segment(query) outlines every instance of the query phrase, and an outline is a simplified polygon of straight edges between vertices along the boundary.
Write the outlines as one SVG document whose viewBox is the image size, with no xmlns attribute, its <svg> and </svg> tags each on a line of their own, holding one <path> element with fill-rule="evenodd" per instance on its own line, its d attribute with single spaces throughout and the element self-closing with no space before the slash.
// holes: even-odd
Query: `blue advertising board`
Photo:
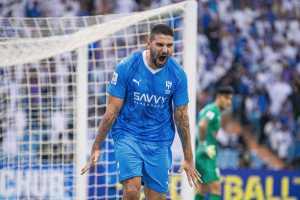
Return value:
<svg viewBox="0 0 300 200">
<path fill-rule="evenodd" d="M 13 166 L 5 168 L 0 165 L 0 200 L 31 199 L 60 199 L 69 200 L 74 199 L 74 186 L 73 165 L 69 164 L 57 166 L 53 165 L 46 165 L 31 167 L 21 167 L 23 168 Z"/>
</svg>

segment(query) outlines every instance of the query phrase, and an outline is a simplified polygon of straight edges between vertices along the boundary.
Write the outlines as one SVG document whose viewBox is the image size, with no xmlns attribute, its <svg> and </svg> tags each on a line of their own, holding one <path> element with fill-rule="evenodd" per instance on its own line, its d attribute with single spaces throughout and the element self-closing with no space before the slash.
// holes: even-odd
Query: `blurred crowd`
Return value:
<svg viewBox="0 0 300 200">
<path fill-rule="evenodd" d="M 219 85 L 231 85 L 235 90 L 236 94 L 233 100 L 232 112 L 229 117 L 231 122 L 224 126 L 218 135 L 220 146 L 221 168 L 254 167 L 258 168 L 271 167 L 261 158 L 250 150 L 245 148 L 245 142 L 242 134 L 247 131 L 252 135 L 257 143 L 266 147 L 286 164 L 286 167 L 291 168 L 299 167 L 300 153 L 300 23 L 300 0 L 294 0 L 202 0 L 199 1 L 198 24 L 198 68 L 197 107 L 198 111 L 214 98 L 214 89 Z M 76 0 L 8 0 L 0 2 L 0 17 L 51 17 L 103 15 L 113 13 L 127 13 L 155 8 L 173 3 L 180 2 L 181 0 Z M 66 118 L 63 112 L 58 112 L 54 117 L 57 123 Z M 89 81 L 100 81 L 96 71 L 96 75 L 90 74 Z M 93 113 L 99 115 L 104 111 L 101 107 Z M 101 96 L 101 102 L 96 104 L 103 105 L 106 96 Z M 62 88 L 62 93 L 73 90 L 69 88 Z M 93 105 L 94 98 L 90 99 L 89 105 Z M 66 71 L 72 72 L 72 65 Z M 65 136 L 57 134 L 58 139 Z M 57 127 L 57 129 L 66 129 L 66 127 Z M 93 127 L 98 121 L 93 121 Z M 20 118 L 27 117 L 20 114 Z M 68 131 L 74 127 L 67 127 Z M 74 137 L 67 134 L 66 137 Z"/>
<path fill-rule="evenodd" d="M 7 165 L 21 162 L 24 166 L 29 165 L 33 166 L 38 163 L 68 163 L 73 162 L 74 142 L 73 138 L 74 124 L 74 119 L 72 114 L 74 111 L 73 103 L 74 104 L 75 89 L 74 81 L 70 80 L 75 78 L 73 65 L 64 64 L 63 60 L 63 56 L 55 58 L 61 61 L 52 58 L 48 60 L 43 60 L 37 64 L 29 64 L 18 66 L 5 67 L 0 69 L 1 81 L 0 80 L 1 88 L 0 93 L 1 97 L 0 110 L 1 115 L 0 120 L 0 145 L 1 153 L 8 155 L 9 160 L 1 160 L 0 165 L 7 164 Z M 59 66 L 54 63 L 61 63 Z"/>
<path fill-rule="evenodd" d="M 121 0 L 123 1 L 115 0 L 49 0 L 45 1 L 41 0 L 8 0 L 0 2 L 0 16 L 5 17 L 56 17 L 79 16 L 102 15 L 114 13 L 128 13 L 136 11 L 141 11 L 150 9 L 155 8 L 177 2 L 181 2 L 183 0 Z"/>
<path fill-rule="evenodd" d="M 203 66 L 199 71 L 199 88 L 198 103 L 199 109 L 211 100 L 215 86 L 226 84 L 234 87 L 236 94 L 233 100 L 233 117 L 238 120 L 243 128 L 241 132 L 249 131 L 254 137 L 257 143 L 266 146 L 275 154 L 284 161 L 287 167 L 292 167 L 299 163 L 300 126 L 300 40 L 298 36 L 300 32 L 300 1 L 295 0 L 243 1 L 221 1 L 209 0 L 200 4 L 199 21 L 199 50 L 200 54 L 199 65 Z M 237 155 L 248 153 L 240 148 L 242 143 L 239 139 L 239 135 L 223 129 L 219 135 L 220 143 L 226 155 L 230 153 L 229 160 L 241 157 Z M 251 154 L 245 158 L 252 167 L 270 167 L 260 158 Z M 238 151 L 226 150 L 226 147 L 237 147 Z M 234 159 L 239 165 L 241 160 Z M 229 161 L 230 166 L 234 163 Z"/>
</svg>

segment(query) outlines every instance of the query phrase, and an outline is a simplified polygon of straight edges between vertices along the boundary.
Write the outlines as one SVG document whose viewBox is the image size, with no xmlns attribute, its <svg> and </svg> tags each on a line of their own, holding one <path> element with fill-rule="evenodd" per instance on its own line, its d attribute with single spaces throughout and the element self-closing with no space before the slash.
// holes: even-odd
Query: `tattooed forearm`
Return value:
<svg viewBox="0 0 300 200">
<path fill-rule="evenodd" d="M 94 142 L 93 147 L 94 148 L 98 148 L 100 143 L 105 140 L 106 136 L 112 125 L 119 113 L 120 109 L 119 107 L 112 104 L 107 105 L 107 109 L 101 121 L 98 129 L 98 133 Z"/>
<path fill-rule="evenodd" d="M 188 107 L 186 106 L 179 106 L 181 107 L 177 107 L 175 111 L 175 121 L 177 128 L 178 133 L 181 141 L 184 154 L 185 160 L 192 161 L 193 157 L 192 155 L 191 140 L 189 122 L 188 111 Z"/>
</svg>

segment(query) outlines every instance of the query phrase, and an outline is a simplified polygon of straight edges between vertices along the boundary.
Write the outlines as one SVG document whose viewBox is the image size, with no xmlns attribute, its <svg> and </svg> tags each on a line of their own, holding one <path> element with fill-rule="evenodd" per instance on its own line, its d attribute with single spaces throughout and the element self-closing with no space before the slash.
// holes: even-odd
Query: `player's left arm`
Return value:
<svg viewBox="0 0 300 200">
<path fill-rule="evenodd" d="M 182 105 L 184 106 L 178 106 L 175 110 L 175 114 L 174 116 L 177 129 L 182 145 L 184 155 L 184 159 L 189 162 L 192 162 L 193 160 L 193 156 L 191 142 L 190 130 L 189 123 L 188 110 L 188 106 L 186 105 Z"/>
<path fill-rule="evenodd" d="M 190 131 L 188 111 L 188 103 L 189 101 L 188 94 L 187 77 L 183 70 L 178 72 L 178 76 L 179 78 L 177 83 L 175 84 L 176 86 L 173 97 L 174 109 L 174 118 L 177 128 L 178 133 L 180 138 L 184 155 L 184 159 L 183 168 L 187 175 L 188 180 L 191 186 L 194 185 L 197 187 L 200 182 L 201 182 L 200 175 L 194 166 L 193 156 Z"/>
<path fill-rule="evenodd" d="M 183 168 L 185 171 L 187 175 L 189 182 L 192 187 L 193 183 L 197 188 L 197 186 L 201 180 L 201 176 L 195 168 L 194 165 L 192 149 L 189 122 L 188 111 L 188 107 L 187 105 L 183 105 L 175 108 L 175 111 L 174 116 L 177 129 L 181 142 L 184 155 L 184 159 Z"/>
</svg>

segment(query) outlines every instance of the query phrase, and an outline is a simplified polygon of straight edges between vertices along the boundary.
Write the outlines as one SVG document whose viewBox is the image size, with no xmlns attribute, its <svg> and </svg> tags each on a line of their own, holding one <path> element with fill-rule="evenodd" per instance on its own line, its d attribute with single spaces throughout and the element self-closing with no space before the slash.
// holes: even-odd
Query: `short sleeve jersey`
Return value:
<svg viewBox="0 0 300 200">
<path fill-rule="evenodd" d="M 207 144 L 211 144 L 216 145 L 217 143 L 216 138 L 216 134 L 220 128 L 221 126 L 221 112 L 217 105 L 214 103 L 212 103 L 207 105 L 200 111 L 199 115 L 199 119 L 202 120 L 206 120 L 208 124 L 207 125 L 207 131 L 205 135 L 205 140 Z"/>
<path fill-rule="evenodd" d="M 142 51 L 134 53 L 120 62 L 117 66 L 108 88 L 108 94 L 124 100 L 123 106 L 117 118 L 112 127 L 111 132 L 113 137 L 116 137 L 120 134 L 127 134 L 136 139 L 144 141 L 165 142 L 171 144 L 174 138 L 175 127 L 173 120 L 173 108 L 179 106 L 188 104 L 188 100 L 187 77 L 181 66 L 171 57 L 170 57 L 160 71 L 153 72 L 146 63 L 145 56 Z"/>
</svg>

